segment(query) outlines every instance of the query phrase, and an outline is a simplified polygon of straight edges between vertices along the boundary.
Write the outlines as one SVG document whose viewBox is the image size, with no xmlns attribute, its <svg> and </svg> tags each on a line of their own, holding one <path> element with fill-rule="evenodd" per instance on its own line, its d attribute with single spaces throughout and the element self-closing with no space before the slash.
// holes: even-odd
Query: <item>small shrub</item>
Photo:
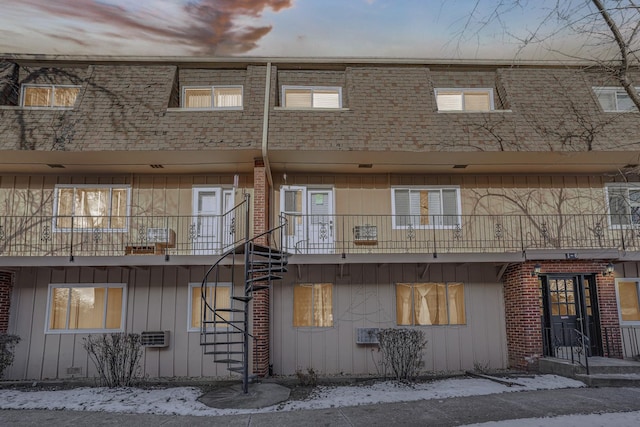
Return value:
<svg viewBox="0 0 640 427">
<path fill-rule="evenodd" d="M 0 333 L 0 377 L 1 379 L 6 369 L 13 363 L 14 357 L 14 350 L 17 343 L 22 339 L 18 336 L 4 333 Z"/>
<path fill-rule="evenodd" d="M 308 368 L 306 373 L 300 370 L 295 371 L 301 386 L 311 386 L 316 387 L 318 379 L 318 375 L 316 371 L 312 368 Z"/>
<path fill-rule="evenodd" d="M 413 381 L 417 375 L 422 362 L 422 353 L 427 344 L 423 331 L 412 329 L 381 329 L 378 333 L 379 346 L 382 354 L 382 364 L 385 372 L 392 373 L 396 380 L 405 381 Z"/>
<path fill-rule="evenodd" d="M 90 335 L 84 339 L 83 346 L 88 353 L 97 368 L 101 385 L 113 388 L 113 387 L 132 386 L 140 377 L 140 362 L 142 354 L 142 348 L 139 334 L 129 333 L 113 333 L 94 336 Z"/>
</svg>

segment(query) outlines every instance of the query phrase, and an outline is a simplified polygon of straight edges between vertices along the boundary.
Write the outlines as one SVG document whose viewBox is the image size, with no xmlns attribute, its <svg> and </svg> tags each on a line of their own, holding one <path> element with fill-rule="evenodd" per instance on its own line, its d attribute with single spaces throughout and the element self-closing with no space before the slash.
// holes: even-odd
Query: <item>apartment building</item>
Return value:
<svg viewBox="0 0 640 427">
<path fill-rule="evenodd" d="M 640 353 L 640 179 L 640 116 L 618 84 L 605 71 L 581 64 L 361 59 L 8 57 L 0 64 L 0 329 L 22 337 L 7 379 L 77 378 L 96 375 L 82 342 L 88 335 L 109 332 L 143 333 L 143 373 L 150 377 L 227 377 L 234 374 L 236 343 L 223 350 L 207 341 L 207 330 L 222 340 L 239 331 L 249 342 L 250 374 L 288 374 L 311 369 L 322 374 L 380 374 L 382 366 L 374 332 L 381 328 L 420 328 L 427 338 L 423 370 L 458 372 L 476 367 L 537 369 L 539 359 L 582 350 L 593 356 L 631 357 Z"/>
</svg>

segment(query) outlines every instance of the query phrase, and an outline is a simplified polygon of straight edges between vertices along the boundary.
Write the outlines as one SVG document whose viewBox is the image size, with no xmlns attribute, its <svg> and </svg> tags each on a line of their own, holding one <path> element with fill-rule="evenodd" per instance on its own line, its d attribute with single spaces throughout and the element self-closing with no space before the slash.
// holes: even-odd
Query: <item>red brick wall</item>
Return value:
<svg viewBox="0 0 640 427">
<path fill-rule="evenodd" d="M 595 273 L 601 328 L 602 332 L 607 327 L 619 327 L 614 282 L 614 276 L 602 276 L 602 272 L 608 262 L 586 261 L 530 261 L 509 267 L 504 276 L 504 291 L 507 339 L 509 367 L 523 369 L 537 369 L 537 362 L 543 351 L 543 347 L 541 327 L 540 290 L 538 278 L 530 276 L 535 264 L 541 264 L 541 275 L 552 273 Z M 620 336 L 614 336 L 614 339 L 619 346 Z"/>
<path fill-rule="evenodd" d="M 266 376 L 269 372 L 269 342 L 270 332 L 269 328 L 270 322 L 270 306 L 269 289 L 254 292 L 252 301 L 253 313 L 253 318 L 252 333 L 255 338 L 253 341 L 253 373 L 259 376 Z M 253 213 L 253 223 L 254 235 L 260 234 L 268 229 L 269 196 L 269 188 L 264 165 L 261 160 L 256 160 L 254 167 L 254 190 Z M 268 244 L 266 237 L 258 238 L 256 243 L 263 244 Z"/>
<path fill-rule="evenodd" d="M 7 332 L 8 330 L 10 307 L 11 294 L 13 283 L 13 274 L 10 272 L 0 271 L 0 332 Z"/>
</svg>

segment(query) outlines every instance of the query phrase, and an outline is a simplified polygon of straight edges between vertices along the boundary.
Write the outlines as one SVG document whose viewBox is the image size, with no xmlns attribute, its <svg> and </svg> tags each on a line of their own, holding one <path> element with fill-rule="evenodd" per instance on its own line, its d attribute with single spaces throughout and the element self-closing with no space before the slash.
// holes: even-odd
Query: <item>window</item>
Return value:
<svg viewBox="0 0 640 427">
<path fill-rule="evenodd" d="M 54 206 L 54 229 L 59 231 L 73 229 L 98 229 L 127 231 L 128 226 L 129 198 L 129 187 L 118 185 L 103 185 L 99 186 L 87 185 L 57 185 L 55 189 Z"/>
<path fill-rule="evenodd" d="M 23 85 L 22 90 L 22 106 L 29 107 L 71 108 L 75 105 L 76 100 L 80 90 L 79 86 L 42 85 Z"/>
<path fill-rule="evenodd" d="M 494 109 L 493 93 L 493 89 L 484 88 L 480 89 L 454 89 L 440 88 L 435 90 L 438 111 L 489 111 Z"/>
<path fill-rule="evenodd" d="M 594 87 L 593 89 L 604 112 L 618 112 L 637 111 L 637 110 L 631 99 L 624 89 L 620 87 Z M 638 91 L 640 88 L 636 88 Z"/>
<path fill-rule="evenodd" d="M 611 185 L 606 188 L 609 211 L 610 222 L 612 226 L 617 227 L 636 225 L 640 225 L 640 185 L 636 186 L 622 185 Z"/>
<path fill-rule="evenodd" d="M 398 325 L 461 325 L 466 323 L 464 296 L 464 283 L 417 283 L 403 284 L 399 283 L 396 287 L 396 312 Z"/>
<path fill-rule="evenodd" d="M 328 283 L 322 284 L 300 284 L 294 286 L 294 306 L 293 323 L 294 327 L 332 327 L 333 323 L 332 304 L 333 306 L 332 289 L 332 284 Z"/>
<path fill-rule="evenodd" d="M 124 331 L 126 285 L 122 283 L 114 284 L 49 284 L 47 311 L 47 319 L 46 332 L 73 332 L 80 331 L 84 332 L 99 331 Z"/>
<path fill-rule="evenodd" d="M 459 188 L 392 188 L 393 228 L 404 228 L 409 226 L 414 228 L 451 227 L 461 223 L 460 214 Z"/>
<path fill-rule="evenodd" d="M 206 87 L 183 87 L 183 108 L 190 109 L 200 109 L 204 110 L 209 109 L 242 109 L 243 105 L 243 90 L 242 86 L 210 86 Z"/>
<path fill-rule="evenodd" d="M 189 283 L 189 290 L 188 311 L 189 315 L 188 326 L 188 331 L 200 331 L 202 316 L 202 283 Z M 218 284 L 217 287 L 212 283 L 207 283 L 206 290 L 206 300 L 209 306 L 213 308 L 224 309 L 231 309 L 231 283 Z M 230 310 L 223 312 L 218 312 L 224 320 L 228 321 L 232 320 Z M 207 320 L 210 321 L 214 320 L 212 310 L 207 310 Z M 215 325 L 219 328 L 225 325 Z"/>
<path fill-rule="evenodd" d="M 335 109 L 342 108 L 341 87 L 314 87 L 292 86 L 282 86 L 282 93 L 283 106 L 287 108 L 324 108 Z"/>
<path fill-rule="evenodd" d="M 616 279 L 616 283 L 618 299 L 620 318 L 622 322 L 640 322 L 640 279 Z"/>
</svg>

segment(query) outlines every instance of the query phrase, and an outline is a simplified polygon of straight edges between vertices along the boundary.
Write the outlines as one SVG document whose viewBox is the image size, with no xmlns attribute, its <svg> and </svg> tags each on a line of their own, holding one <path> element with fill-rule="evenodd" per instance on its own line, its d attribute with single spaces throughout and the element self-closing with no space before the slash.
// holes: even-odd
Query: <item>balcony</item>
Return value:
<svg viewBox="0 0 640 427">
<path fill-rule="evenodd" d="M 237 208 L 222 215 L 180 216 L 77 217 L 27 216 L 10 216 L 0 217 L 0 260 L 4 257 L 67 257 L 72 260 L 78 257 L 103 257 L 148 255 L 163 255 L 167 257 L 174 255 L 217 255 L 245 240 L 248 233 L 246 216 L 244 212 L 237 212 Z"/>
<path fill-rule="evenodd" d="M 569 215 L 476 215 L 436 216 L 348 215 L 287 215 L 287 227 L 283 237 L 285 249 L 293 254 L 432 254 L 434 258 L 442 254 L 495 254 L 541 252 L 560 252 L 569 254 L 578 251 L 590 251 L 598 253 L 636 251 L 640 250 L 640 224 L 630 225 L 610 225 L 629 223 L 628 218 L 616 218 L 612 221 L 608 214 L 589 214 Z"/>
<path fill-rule="evenodd" d="M 433 258 L 448 254 L 494 254 L 493 259 L 508 259 L 507 255 L 512 254 L 519 257 L 524 253 L 567 253 L 591 251 L 599 258 L 614 257 L 640 251 L 640 226 L 610 226 L 611 222 L 624 225 L 624 220 L 610 221 L 609 215 L 585 214 L 580 215 L 478 215 L 417 217 L 384 215 L 286 215 L 287 223 L 280 242 L 273 242 L 294 255 L 327 255 L 410 254 L 429 255 Z M 107 257 L 145 255 L 181 256 L 186 255 L 216 255 L 243 241 L 248 235 L 246 215 L 233 210 L 223 215 L 197 216 L 134 216 L 113 218 L 89 217 L 15 216 L 0 217 L 0 259 L 11 257 Z"/>
</svg>

